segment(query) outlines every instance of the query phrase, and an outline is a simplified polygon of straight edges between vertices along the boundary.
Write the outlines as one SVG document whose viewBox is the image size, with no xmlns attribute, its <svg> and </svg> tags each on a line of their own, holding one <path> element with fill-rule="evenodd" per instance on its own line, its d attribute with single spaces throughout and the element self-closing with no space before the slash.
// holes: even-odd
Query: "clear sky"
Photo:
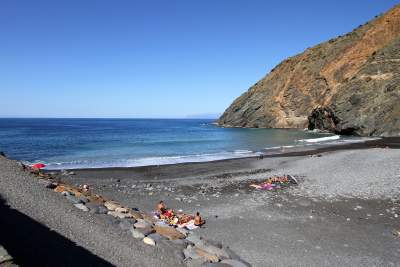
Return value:
<svg viewBox="0 0 400 267">
<path fill-rule="evenodd" d="M 287 1 L 213 0 L 189 1 L 162 0 L 158 1 L 112 0 L 52 0 L 44 1 L 0 0 L 0 117 L 183 117 L 194 114 L 222 113 L 229 104 L 282 60 L 316 44 L 347 32 L 371 19 L 376 15 L 387 10 L 400 1 L 387 0 Z"/>
</svg>

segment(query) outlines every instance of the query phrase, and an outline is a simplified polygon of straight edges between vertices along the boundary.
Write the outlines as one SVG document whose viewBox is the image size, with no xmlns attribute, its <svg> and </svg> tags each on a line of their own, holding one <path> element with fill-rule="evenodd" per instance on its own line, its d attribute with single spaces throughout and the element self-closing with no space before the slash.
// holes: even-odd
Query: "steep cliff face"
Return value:
<svg viewBox="0 0 400 267">
<path fill-rule="evenodd" d="M 220 126 L 231 127 L 311 128 L 322 129 L 344 134 L 371 135 L 400 135 L 400 4 L 382 15 L 347 34 L 311 48 L 298 55 L 285 60 L 277 66 L 267 75 L 234 101 L 217 122 Z"/>
</svg>

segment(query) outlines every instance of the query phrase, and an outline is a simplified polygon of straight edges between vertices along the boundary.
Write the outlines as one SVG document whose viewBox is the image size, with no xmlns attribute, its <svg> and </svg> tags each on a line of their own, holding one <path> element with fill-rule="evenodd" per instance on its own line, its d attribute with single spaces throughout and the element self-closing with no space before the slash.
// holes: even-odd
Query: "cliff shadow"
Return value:
<svg viewBox="0 0 400 267">
<path fill-rule="evenodd" d="M 0 194 L 0 243 L 8 252 L 13 257 L 14 262 L 20 266 L 113 266 L 112 264 L 100 258 L 84 248 L 76 245 L 75 243 L 61 235 L 53 231 L 22 213 L 9 207 Z"/>
</svg>

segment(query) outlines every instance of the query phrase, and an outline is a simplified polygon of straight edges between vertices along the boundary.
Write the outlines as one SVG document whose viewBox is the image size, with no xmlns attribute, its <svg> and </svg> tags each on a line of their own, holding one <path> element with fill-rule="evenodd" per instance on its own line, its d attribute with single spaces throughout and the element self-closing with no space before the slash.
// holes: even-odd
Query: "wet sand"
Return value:
<svg viewBox="0 0 400 267">
<path fill-rule="evenodd" d="M 131 207 L 136 207 L 142 210 L 152 210 L 159 200 L 164 200 L 170 207 L 192 213 L 199 210 L 207 222 L 205 227 L 195 231 L 201 236 L 228 245 L 242 258 L 254 266 L 375 266 L 397 266 L 400 261 L 400 239 L 391 232 L 400 228 L 400 159 L 399 138 L 390 138 L 363 143 L 334 147 L 324 147 L 316 150 L 298 151 L 289 150 L 283 153 L 266 155 L 262 158 L 250 158 L 226 160 L 213 162 L 127 168 L 89 169 L 73 170 L 75 175 L 59 176 L 62 180 L 74 184 L 89 184 L 94 191 Z M 254 182 L 258 182 L 276 174 L 289 174 L 297 176 L 300 183 L 285 190 L 274 192 L 256 190 L 248 186 Z"/>
</svg>

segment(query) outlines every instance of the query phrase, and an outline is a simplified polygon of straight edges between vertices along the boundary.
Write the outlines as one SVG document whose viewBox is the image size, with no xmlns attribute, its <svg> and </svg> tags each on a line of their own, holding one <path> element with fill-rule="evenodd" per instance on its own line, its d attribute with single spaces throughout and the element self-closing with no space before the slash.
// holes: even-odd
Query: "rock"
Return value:
<svg viewBox="0 0 400 267">
<path fill-rule="evenodd" d="M 201 244 L 195 245 L 200 249 L 207 252 L 207 253 L 218 256 L 218 258 L 223 258 L 227 259 L 229 258 L 229 254 L 223 249 L 217 247 L 207 243 L 203 244 Z"/>
<path fill-rule="evenodd" d="M 328 107 L 318 107 L 314 109 L 313 109 L 311 113 L 308 117 L 308 123 L 309 121 L 308 128 L 311 130 L 318 129 L 322 129 L 335 132 L 336 127 L 340 120 L 336 116 L 332 109 Z"/>
<path fill-rule="evenodd" d="M 93 202 L 90 202 L 86 203 L 86 205 L 89 209 L 90 213 L 97 214 L 106 214 L 108 213 L 108 209 L 103 205 L 94 203 Z"/>
<path fill-rule="evenodd" d="M 78 197 L 83 194 L 77 189 L 67 185 L 63 184 L 59 184 L 55 189 L 54 187 L 54 191 L 59 193 L 68 192 L 77 197 Z"/>
<path fill-rule="evenodd" d="M 182 250 L 183 250 L 189 246 L 187 245 L 193 244 L 185 239 L 175 239 L 177 240 L 173 240 L 170 242 L 172 246 L 173 246 Z"/>
<path fill-rule="evenodd" d="M 72 195 L 68 194 L 67 193 L 66 197 L 68 200 L 74 204 L 82 203 L 82 201 L 76 197 Z"/>
<path fill-rule="evenodd" d="M 5 264 L 7 262 L 11 262 L 13 259 L 4 248 L 0 245 L 0 265 L 3 266 L 2 264 Z"/>
<path fill-rule="evenodd" d="M 200 237 L 193 233 L 191 233 L 186 237 L 186 241 L 187 240 L 196 245 L 196 246 L 200 245 L 204 245 L 204 239 L 203 241 Z"/>
<path fill-rule="evenodd" d="M 185 237 L 186 236 L 175 229 L 175 228 L 167 226 L 157 226 L 157 224 L 154 228 L 156 232 L 157 233 L 171 240 L 181 239 Z"/>
<path fill-rule="evenodd" d="M 89 202 L 90 202 L 103 205 L 104 207 L 104 203 L 105 201 L 101 196 L 94 194 L 89 194 L 91 195 L 86 195 L 87 199 L 88 197 Z"/>
<path fill-rule="evenodd" d="M 81 210 L 86 212 L 90 210 L 83 204 L 81 203 L 77 203 L 79 204 L 74 204 L 75 207 Z"/>
<path fill-rule="evenodd" d="M 145 228 L 136 228 L 136 230 L 140 232 L 145 236 L 146 236 L 154 232 L 154 229 L 151 227 L 147 227 Z"/>
<path fill-rule="evenodd" d="M 190 233 L 189 232 L 187 229 L 183 228 L 180 228 L 178 227 L 175 229 L 184 235 L 186 236 Z"/>
<path fill-rule="evenodd" d="M 400 237 L 400 229 L 393 229 L 392 232 L 392 234 L 396 236 L 396 237 Z"/>
<path fill-rule="evenodd" d="M 118 202 L 112 201 L 106 201 L 105 200 L 104 205 L 107 209 L 111 211 L 115 211 L 115 209 L 121 207 L 121 206 Z"/>
<path fill-rule="evenodd" d="M 240 261 L 231 259 L 224 259 L 226 260 L 222 260 L 221 263 L 226 264 L 229 266 L 236 267 L 249 267 L 248 265 Z"/>
<path fill-rule="evenodd" d="M 89 202 L 89 199 L 83 195 L 79 196 L 78 198 L 81 202 L 86 204 L 87 203 Z"/>
<path fill-rule="evenodd" d="M 400 109 L 398 96 L 400 92 L 400 70 L 398 61 L 400 41 L 398 37 L 400 33 L 400 5 L 396 6 L 378 18 L 364 24 L 350 33 L 330 40 L 307 49 L 302 53 L 284 60 L 233 102 L 225 111 L 216 123 L 225 127 L 283 128 L 313 129 L 328 130 L 341 134 L 352 134 L 366 136 L 398 136 L 400 132 L 400 123 L 399 119 Z"/>
<path fill-rule="evenodd" d="M 137 221 L 134 225 L 135 228 L 144 228 L 151 227 L 151 224 L 146 221 L 139 219 L 137 219 Z"/>
<path fill-rule="evenodd" d="M 123 207 L 119 207 L 115 208 L 115 211 L 121 213 L 128 213 L 129 210 L 127 208 Z"/>
<path fill-rule="evenodd" d="M 167 238 L 157 233 L 153 233 L 149 234 L 146 236 L 152 239 L 157 242 L 159 242 L 163 240 L 167 240 Z"/>
<path fill-rule="evenodd" d="M 183 253 L 186 259 L 198 259 L 202 258 L 201 256 L 197 254 L 193 246 L 188 246 L 187 248 L 183 250 Z"/>
<path fill-rule="evenodd" d="M 129 211 L 129 212 L 132 216 L 134 218 L 138 220 L 139 219 L 143 219 L 143 217 L 140 212 L 132 210 Z"/>
<path fill-rule="evenodd" d="M 225 247 L 225 250 L 229 257 L 228 258 L 235 260 L 240 260 L 240 256 L 236 254 L 233 250 L 228 247 Z"/>
<path fill-rule="evenodd" d="M 132 218 L 132 215 L 128 213 L 121 213 L 114 211 L 108 211 L 108 213 L 107 214 L 112 216 L 115 217 L 123 219 L 126 218 Z"/>
<path fill-rule="evenodd" d="M 123 230 L 131 230 L 129 229 L 133 228 L 133 224 L 134 224 L 136 220 L 134 222 L 133 220 L 135 219 L 122 219 L 119 223 L 119 227 Z"/>
<path fill-rule="evenodd" d="M 144 220 L 152 224 L 156 223 L 159 220 L 155 218 L 154 215 L 143 213 L 142 215 Z"/>
<path fill-rule="evenodd" d="M 55 182 L 51 182 L 47 184 L 46 187 L 46 188 L 51 189 L 55 189 L 58 185 L 59 184 Z"/>
<path fill-rule="evenodd" d="M 138 239 L 142 239 L 146 236 L 141 232 L 136 229 L 132 228 L 130 229 L 129 229 L 133 237 L 133 238 Z"/>
<path fill-rule="evenodd" d="M 219 257 L 204 250 L 196 247 L 194 249 L 197 255 L 199 255 L 199 256 L 204 258 L 211 262 L 219 262 Z"/>
<path fill-rule="evenodd" d="M 143 240 L 144 243 L 151 246 L 155 246 L 156 244 L 156 242 L 152 239 L 148 237 L 144 237 Z"/>
</svg>

